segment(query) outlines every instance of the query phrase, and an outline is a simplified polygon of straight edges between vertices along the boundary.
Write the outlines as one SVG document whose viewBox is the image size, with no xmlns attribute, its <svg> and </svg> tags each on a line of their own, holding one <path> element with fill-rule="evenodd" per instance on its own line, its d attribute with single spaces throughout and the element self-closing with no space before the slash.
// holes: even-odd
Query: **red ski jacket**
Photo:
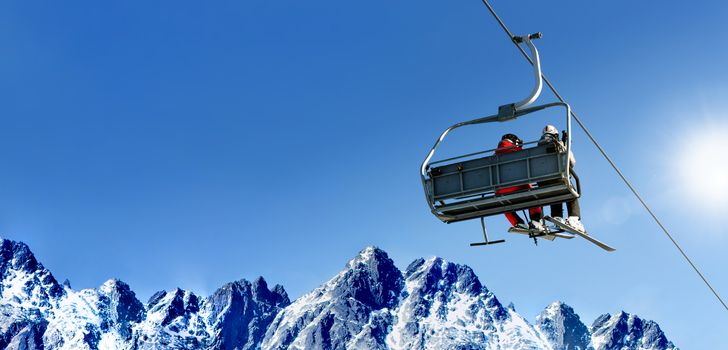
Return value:
<svg viewBox="0 0 728 350">
<path fill-rule="evenodd" d="M 501 140 L 498 145 L 496 151 L 495 149 L 495 154 L 500 154 L 509 153 L 521 150 L 523 148 L 513 143 L 509 140 Z M 531 184 L 523 185 L 508 187 L 501 188 L 496 190 L 495 193 L 497 195 L 507 194 L 532 188 Z"/>
</svg>

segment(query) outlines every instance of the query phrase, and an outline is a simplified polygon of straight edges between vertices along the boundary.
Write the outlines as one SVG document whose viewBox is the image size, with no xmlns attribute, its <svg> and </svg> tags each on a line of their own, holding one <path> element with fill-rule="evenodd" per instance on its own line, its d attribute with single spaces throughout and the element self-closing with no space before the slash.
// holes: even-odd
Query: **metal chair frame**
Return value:
<svg viewBox="0 0 728 350">
<path fill-rule="evenodd" d="M 500 106 L 497 114 L 454 124 L 445 130 L 436 141 L 420 167 L 420 176 L 428 205 L 432 213 L 440 220 L 447 223 L 480 218 L 485 241 L 474 245 L 499 243 L 503 241 L 489 241 L 483 218 L 497 214 L 567 201 L 580 197 L 580 186 L 578 177 L 571 173 L 569 163 L 569 155 L 571 151 L 571 108 L 568 104 L 561 102 L 548 103 L 529 107 L 539 96 L 543 86 L 539 54 L 532 41 L 541 37 L 540 32 L 526 36 L 512 38 L 517 44 L 525 43 L 530 50 L 534 73 L 535 85 L 530 95 L 521 101 Z M 486 155 L 495 150 L 488 150 L 433 162 L 430 162 L 439 146 L 450 132 L 464 126 L 496 122 L 505 122 L 543 110 L 564 107 L 566 114 L 567 136 L 565 153 L 545 152 L 545 146 L 537 146 L 499 155 Z M 500 188 L 538 183 L 549 180 L 549 186 L 531 188 L 527 190 L 496 196 L 495 191 Z M 487 184 L 471 187 L 466 186 L 468 176 L 482 180 L 488 178 Z M 571 181 L 573 177 L 577 183 L 575 188 Z M 447 186 L 456 188 L 448 191 Z"/>
<path fill-rule="evenodd" d="M 566 153 L 550 153 L 545 151 L 546 146 L 537 146 L 506 154 L 474 157 L 495 152 L 492 149 L 429 163 L 447 134 L 458 127 L 504 120 L 500 114 L 456 124 L 445 130 L 431 150 L 421 167 L 421 178 L 428 205 L 432 213 L 442 221 L 448 223 L 495 215 L 513 211 L 567 201 L 580 196 L 580 185 L 578 179 L 571 174 L 568 164 L 568 155 L 571 150 L 570 137 L 566 143 Z M 495 195 L 495 191 L 500 188 L 532 184 L 551 180 L 561 180 L 562 185 L 554 185 L 501 195 Z M 571 125 L 570 107 L 566 103 L 556 102 L 524 109 L 515 113 L 511 119 L 551 107 L 564 107 L 566 111 L 567 131 L 570 135 Z M 508 181 L 501 181 L 502 168 L 510 165 L 517 167 L 522 164 L 520 171 L 524 176 Z M 443 192 L 437 190 L 438 180 L 446 177 L 456 177 L 455 182 L 460 186 L 459 190 Z M 470 175 L 477 176 L 490 179 L 486 185 L 466 188 L 466 176 Z M 539 168 L 545 166 L 538 160 L 555 162 L 557 171 L 547 171 Z M 572 185 L 570 178 L 576 180 L 576 186 Z M 532 141 L 526 145 L 537 143 Z"/>
</svg>

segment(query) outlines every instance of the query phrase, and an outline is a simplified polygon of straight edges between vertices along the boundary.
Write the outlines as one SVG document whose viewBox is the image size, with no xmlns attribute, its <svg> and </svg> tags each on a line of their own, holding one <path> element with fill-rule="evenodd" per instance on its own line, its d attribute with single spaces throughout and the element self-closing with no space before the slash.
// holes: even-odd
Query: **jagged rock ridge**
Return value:
<svg viewBox="0 0 728 350">
<path fill-rule="evenodd" d="M 590 347 L 591 339 L 589 329 L 582 323 L 580 318 L 571 307 L 561 302 L 554 302 L 547 307 L 544 311 L 537 316 L 536 321 L 536 327 L 546 338 L 554 349 L 573 350 L 593 349 Z"/>
<path fill-rule="evenodd" d="M 560 301 L 550 304 L 531 324 L 511 307 L 504 307 L 494 294 L 486 288 L 468 266 L 451 263 L 439 258 L 417 259 L 402 273 L 385 252 L 372 246 L 364 249 L 330 280 L 292 303 L 281 285 L 270 288 L 261 276 L 253 281 L 242 280 L 226 284 L 206 298 L 182 289 L 156 292 L 144 305 L 126 283 L 113 279 L 94 289 L 73 290 L 67 280 L 60 285 L 50 272 L 39 263 L 24 243 L 0 239 L 0 349 L 385 349 L 560 349 L 577 350 L 636 349 L 653 350 L 676 349 L 657 324 L 623 312 L 602 315 L 587 329 L 573 309 Z"/>
</svg>

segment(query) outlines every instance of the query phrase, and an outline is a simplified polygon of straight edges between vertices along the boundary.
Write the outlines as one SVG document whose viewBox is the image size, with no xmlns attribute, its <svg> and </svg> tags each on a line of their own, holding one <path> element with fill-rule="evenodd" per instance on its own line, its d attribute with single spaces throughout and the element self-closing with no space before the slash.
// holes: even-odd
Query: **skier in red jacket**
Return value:
<svg viewBox="0 0 728 350">
<path fill-rule="evenodd" d="M 541 222 L 543 215 L 541 206 L 528 209 L 531 220 L 530 225 L 526 225 L 524 221 L 520 218 L 516 212 L 508 212 L 504 214 L 512 226 L 516 227 L 543 230 L 544 226 Z M 523 141 L 515 135 L 509 133 L 502 136 L 502 138 L 494 154 L 501 154 L 514 152 L 522 149 Z M 533 187 L 530 183 L 526 185 L 523 185 L 500 188 L 495 191 L 495 195 L 501 195 L 529 189 Z"/>
</svg>

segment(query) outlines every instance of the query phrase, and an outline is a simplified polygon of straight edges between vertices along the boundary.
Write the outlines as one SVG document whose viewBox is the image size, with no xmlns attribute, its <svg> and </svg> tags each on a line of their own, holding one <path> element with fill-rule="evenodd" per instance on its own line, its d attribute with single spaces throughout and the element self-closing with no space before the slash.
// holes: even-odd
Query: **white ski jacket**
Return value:
<svg viewBox="0 0 728 350">
<path fill-rule="evenodd" d="M 543 134 L 538 143 L 538 145 L 544 145 L 553 144 L 557 153 L 562 153 L 566 152 L 566 147 L 562 141 L 558 137 L 551 134 Z M 576 162 L 573 152 L 569 151 L 569 162 L 571 167 L 574 167 Z"/>
</svg>

